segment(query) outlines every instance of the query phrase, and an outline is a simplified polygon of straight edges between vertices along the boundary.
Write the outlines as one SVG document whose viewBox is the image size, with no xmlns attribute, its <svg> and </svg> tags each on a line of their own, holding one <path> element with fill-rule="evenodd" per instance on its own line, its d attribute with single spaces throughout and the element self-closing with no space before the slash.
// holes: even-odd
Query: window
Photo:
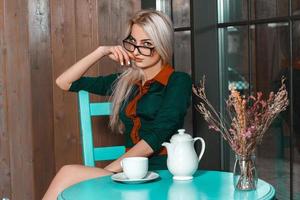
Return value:
<svg viewBox="0 0 300 200">
<path fill-rule="evenodd" d="M 218 17 L 219 65 L 221 94 L 220 99 L 221 107 L 229 92 L 229 88 L 233 87 L 244 94 L 260 91 L 267 93 L 271 91 L 277 91 L 282 75 L 287 78 L 286 83 L 288 87 L 290 98 L 290 107 L 276 119 L 265 135 L 263 142 L 258 148 L 256 153 L 257 157 L 257 165 L 259 177 L 271 183 L 276 189 L 276 195 L 278 199 L 300 199 L 300 188 L 295 184 L 300 183 L 300 127 L 299 129 L 300 115 L 300 85 L 300 39 L 300 0 L 250 0 L 246 1 L 232 0 L 218 0 Z M 227 166 L 232 170 L 233 160 L 230 160 Z M 228 158 L 234 158 L 233 154 Z"/>
</svg>

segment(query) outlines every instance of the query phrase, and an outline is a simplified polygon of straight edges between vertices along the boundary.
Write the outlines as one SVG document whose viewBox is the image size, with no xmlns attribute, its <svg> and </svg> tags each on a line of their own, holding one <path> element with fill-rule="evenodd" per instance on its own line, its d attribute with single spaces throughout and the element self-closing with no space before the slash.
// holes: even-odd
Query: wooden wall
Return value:
<svg viewBox="0 0 300 200">
<path fill-rule="evenodd" d="M 40 199 L 48 186 L 55 173 L 62 165 L 74 163 L 81 163 L 81 152 L 78 121 L 77 99 L 76 94 L 61 91 L 54 83 L 56 77 L 71 65 L 100 45 L 109 45 L 118 44 L 122 38 L 123 29 L 126 21 L 131 15 L 141 7 L 139 0 L 28 0 L 0 0 L 0 199 L 7 197 L 14 200 L 27 200 Z M 101 145 L 121 144 L 123 138 L 110 133 L 107 127 L 107 118 L 96 119 L 95 134 L 95 143 Z M 89 70 L 88 75 L 107 74 L 118 70 L 118 65 L 107 59 L 103 59 Z M 93 101 L 104 98 L 92 97 Z"/>
</svg>

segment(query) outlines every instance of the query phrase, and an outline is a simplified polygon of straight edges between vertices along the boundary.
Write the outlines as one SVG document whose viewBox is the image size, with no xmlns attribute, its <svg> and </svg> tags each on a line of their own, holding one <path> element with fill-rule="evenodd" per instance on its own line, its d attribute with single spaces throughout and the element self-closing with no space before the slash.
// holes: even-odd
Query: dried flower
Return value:
<svg viewBox="0 0 300 200">
<path fill-rule="evenodd" d="M 200 102 L 196 106 L 197 110 L 202 114 L 205 120 L 209 124 L 208 128 L 221 133 L 222 137 L 227 140 L 233 151 L 241 156 L 250 156 L 255 150 L 257 144 L 260 144 L 264 135 L 274 119 L 278 116 L 278 114 L 286 109 L 289 103 L 288 99 L 288 95 L 285 84 L 284 85 L 285 78 L 282 77 L 281 86 L 275 95 L 274 92 L 270 92 L 268 99 L 264 101 L 262 92 L 257 92 L 255 97 L 254 95 L 247 97 L 241 96 L 239 92 L 233 89 L 230 92 L 230 94 L 226 103 L 226 108 L 230 123 L 219 113 L 214 108 L 208 100 L 205 93 L 205 77 L 202 78 L 199 87 L 193 86 L 193 93 L 200 98 Z"/>
</svg>

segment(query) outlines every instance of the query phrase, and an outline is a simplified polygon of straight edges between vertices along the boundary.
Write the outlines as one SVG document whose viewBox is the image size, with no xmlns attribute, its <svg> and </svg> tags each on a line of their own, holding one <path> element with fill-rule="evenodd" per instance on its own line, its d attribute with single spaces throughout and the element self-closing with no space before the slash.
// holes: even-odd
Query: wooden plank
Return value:
<svg viewBox="0 0 300 200">
<path fill-rule="evenodd" d="M 87 0 L 89 1 L 76 0 L 76 56 L 76 60 L 79 60 L 85 56 L 90 53 L 98 47 L 98 36 L 97 31 L 98 31 L 97 27 L 98 25 L 97 0 Z M 85 75 L 90 76 L 98 76 L 98 62 L 91 67 Z M 78 129 L 77 133 L 79 144 L 80 153 L 78 155 L 78 160 L 82 163 L 82 155 L 80 134 Z M 92 96 L 91 99 L 93 101 L 100 101 L 96 96 Z M 78 106 L 75 106 L 74 109 L 78 111 Z M 79 123 L 78 126 L 79 128 Z"/>
<path fill-rule="evenodd" d="M 78 132 L 79 129 L 78 124 L 77 110 L 75 109 L 77 105 L 76 102 L 77 99 L 75 94 L 68 93 L 61 90 L 55 85 L 55 79 L 64 71 L 69 67 L 76 62 L 76 31 L 75 0 L 52 0 L 50 5 L 51 9 L 51 20 L 52 56 L 53 82 L 53 98 L 54 120 L 54 139 L 56 170 L 58 170 L 62 165 L 73 163 L 78 163 L 78 155 L 81 154 L 79 147 Z"/>
<path fill-rule="evenodd" d="M 11 188 L 10 161 L 9 140 L 9 136 L 7 126 L 7 103 L 6 82 L 6 53 L 7 53 L 5 39 L 4 35 L 5 31 L 5 25 L 4 21 L 5 15 L 5 0 L 0 0 L 0 197 L 6 197 L 11 198 Z"/>
<path fill-rule="evenodd" d="M 7 99 L 7 128 L 9 131 L 10 139 L 9 143 L 10 147 L 10 158 L 11 176 L 12 194 L 11 199 L 34 199 L 33 169 L 32 136 L 32 118 L 31 91 L 30 68 L 28 57 L 28 40 L 27 1 L 11 0 L 5 2 L 5 34 L 7 49 L 6 79 Z"/>
<path fill-rule="evenodd" d="M 32 92 L 31 96 L 33 128 L 32 134 L 33 136 L 34 170 L 35 198 L 41 200 L 54 175 L 55 171 L 54 148 L 53 125 L 53 110 L 52 77 L 50 35 L 49 0 L 29 0 L 28 3 L 29 38 L 29 55 L 31 70 L 31 82 Z"/>
</svg>

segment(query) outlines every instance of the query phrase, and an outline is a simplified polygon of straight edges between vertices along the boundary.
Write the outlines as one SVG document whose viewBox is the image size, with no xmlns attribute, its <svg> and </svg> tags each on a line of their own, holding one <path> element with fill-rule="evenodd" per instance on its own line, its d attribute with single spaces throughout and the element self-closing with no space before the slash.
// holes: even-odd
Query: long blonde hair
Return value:
<svg viewBox="0 0 300 200">
<path fill-rule="evenodd" d="M 168 16 L 163 13 L 159 11 L 153 10 L 141 10 L 134 15 L 128 22 L 127 29 L 125 33 L 125 38 L 130 35 L 133 24 L 139 25 L 148 34 L 149 38 L 154 42 L 155 49 L 160 56 L 164 65 L 171 62 L 172 55 L 173 51 L 173 28 L 172 23 Z M 143 81 L 145 78 L 143 70 L 138 67 L 136 67 L 133 62 L 132 66 L 127 69 L 118 77 L 113 86 L 113 92 L 110 100 L 112 103 L 112 113 L 110 117 L 110 126 L 113 131 L 124 132 L 124 127 L 122 123 L 119 118 L 119 113 L 121 106 L 125 105 L 125 103 L 128 99 L 132 91 L 132 89 L 135 83 L 141 80 Z"/>
</svg>

